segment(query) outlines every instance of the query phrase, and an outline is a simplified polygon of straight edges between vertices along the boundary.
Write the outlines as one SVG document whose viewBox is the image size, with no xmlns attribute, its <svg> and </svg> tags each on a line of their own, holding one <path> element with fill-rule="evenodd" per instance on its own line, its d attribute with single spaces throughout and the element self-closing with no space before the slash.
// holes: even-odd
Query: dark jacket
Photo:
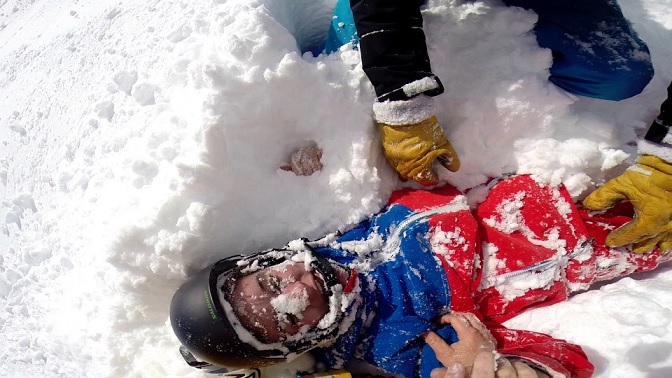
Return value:
<svg viewBox="0 0 672 378">
<path fill-rule="evenodd" d="M 672 125 L 672 82 L 667 90 L 668 96 L 661 106 L 661 111 L 657 118 L 653 122 L 648 131 L 645 137 L 647 141 L 672 148 L 672 142 L 669 140 L 672 139 L 672 131 L 669 130 Z M 667 135 L 667 139 L 665 142 L 664 140 Z"/>
<path fill-rule="evenodd" d="M 423 27 L 423 21 L 420 9 L 426 0 L 350 0 L 351 7 L 358 35 L 363 69 L 373 86 L 379 102 L 390 100 L 406 100 L 421 93 L 430 96 L 435 96 L 443 93 L 444 88 L 440 80 L 432 72 Z M 654 143 L 654 147 L 672 148 L 672 92 L 672 83 L 668 89 L 668 98 L 662 103 L 660 115 L 654 120 L 644 139 L 649 142 Z M 409 90 L 404 87 L 424 79 L 428 81 L 428 85 L 421 85 Z M 646 148 L 639 152 L 659 155 L 662 153 Z M 669 160 L 668 152 L 662 152 L 663 158 Z"/>
<path fill-rule="evenodd" d="M 420 10 L 423 0 L 350 0 L 353 15 L 359 38 L 361 57 L 364 71 L 374 86 L 378 101 L 393 100 L 406 100 L 420 93 L 430 96 L 434 96 L 443 93 L 444 88 L 439 79 L 432 73 L 423 30 L 423 20 Z M 430 80 L 421 92 L 410 92 L 403 90 L 404 86 L 423 79 Z"/>
</svg>

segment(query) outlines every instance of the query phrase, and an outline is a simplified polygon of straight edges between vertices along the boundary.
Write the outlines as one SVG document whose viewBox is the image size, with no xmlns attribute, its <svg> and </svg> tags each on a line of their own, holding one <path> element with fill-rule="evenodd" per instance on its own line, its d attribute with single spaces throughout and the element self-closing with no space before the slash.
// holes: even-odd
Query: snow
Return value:
<svg viewBox="0 0 672 378">
<path fill-rule="evenodd" d="M 298 319 L 302 318 L 302 313 L 308 305 L 308 293 L 304 290 L 298 294 L 293 292 L 289 295 L 280 295 L 272 300 L 271 302 L 277 314 L 290 314 L 295 315 Z"/>
<path fill-rule="evenodd" d="M 353 224 L 381 209 L 392 190 L 403 186 L 384 161 L 372 120 L 373 91 L 361 69 L 358 52 L 347 46 L 329 56 L 301 55 L 300 49 L 315 45 L 326 31 L 334 0 L 291 0 L 131 1 L 127 0 L 5 0 L 0 3 L 0 340 L 0 377 L 165 377 L 202 376 L 183 363 L 168 321 L 168 306 L 174 290 L 193 272 L 225 256 L 279 246 L 302 235 L 312 239 Z M 636 138 L 654 119 L 672 76 L 670 0 L 623 1 L 624 11 L 650 48 L 657 75 L 641 95 L 618 103 L 580 98 L 566 94 L 547 81 L 550 53 L 538 47 L 531 31 L 536 15 L 492 0 L 469 2 L 432 0 L 424 15 L 433 69 L 446 86 L 446 93 L 436 98 L 437 116 L 460 156 L 462 167 L 456 174 L 441 170 L 440 177 L 462 189 L 478 185 L 490 177 L 512 172 L 533 173 L 542 181 L 565 184 L 574 198 L 579 200 L 599 184 L 623 171 L 634 158 Z M 570 301 L 526 313 L 510 321 L 507 325 L 545 332 L 584 346 L 600 377 L 670 376 L 672 372 L 672 269 L 669 265 L 653 273 L 623 279 L 575 296 Z M 316 145 L 323 149 L 322 171 L 300 178 L 279 168 L 296 149 Z"/>
</svg>

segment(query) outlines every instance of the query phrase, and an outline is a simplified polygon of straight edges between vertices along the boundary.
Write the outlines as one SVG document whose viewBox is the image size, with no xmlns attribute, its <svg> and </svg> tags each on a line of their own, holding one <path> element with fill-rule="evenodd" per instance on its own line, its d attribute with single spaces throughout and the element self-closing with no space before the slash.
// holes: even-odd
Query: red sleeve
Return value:
<svg viewBox="0 0 672 378">
<path fill-rule="evenodd" d="M 433 189 L 432 191 L 412 189 L 405 189 L 393 192 L 389 200 L 389 204 L 401 204 L 415 211 L 422 211 L 434 208 L 448 204 L 455 200 L 456 197 L 463 195 L 463 193 L 449 185 L 442 186 L 444 187 Z"/>
<path fill-rule="evenodd" d="M 522 330 L 512 330 L 501 326 L 489 327 L 490 331 L 497 341 L 498 347 L 496 351 L 506 358 L 519 358 L 531 363 L 532 366 L 537 365 L 552 377 L 581 378 L 590 378 L 593 374 L 594 368 L 580 346 L 556 339 L 544 334 Z"/>
</svg>

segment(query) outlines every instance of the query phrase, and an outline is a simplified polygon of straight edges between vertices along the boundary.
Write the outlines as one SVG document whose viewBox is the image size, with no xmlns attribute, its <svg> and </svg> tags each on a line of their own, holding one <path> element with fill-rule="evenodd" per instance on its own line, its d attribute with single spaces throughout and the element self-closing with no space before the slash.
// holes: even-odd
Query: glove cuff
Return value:
<svg viewBox="0 0 672 378">
<path fill-rule="evenodd" d="M 672 164 L 672 145 L 655 143 L 645 140 L 638 140 L 638 153 L 641 155 L 650 155 L 655 156 L 667 162 L 668 163 Z"/>
<path fill-rule="evenodd" d="M 641 154 L 652 155 L 660 158 L 664 160 L 668 163 L 672 163 L 672 131 L 670 125 L 668 125 L 660 118 L 656 118 L 651 125 L 644 138 L 638 142 L 638 152 Z"/>
<path fill-rule="evenodd" d="M 377 102 L 373 104 L 374 119 L 379 123 L 384 123 L 393 126 L 409 125 L 419 123 L 429 118 L 434 115 L 434 102 L 433 98 L 422 94 L 407 100 L 391 101 Z"/>
</svg>

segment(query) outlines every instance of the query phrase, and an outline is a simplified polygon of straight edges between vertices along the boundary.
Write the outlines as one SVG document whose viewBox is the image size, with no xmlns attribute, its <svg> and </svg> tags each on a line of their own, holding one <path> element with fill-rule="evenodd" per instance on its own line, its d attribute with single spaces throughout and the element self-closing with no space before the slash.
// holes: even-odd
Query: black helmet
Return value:
<svg viewBox="0 0 672 378">
<path fill-rule="evenodd" d="M 297 338 L 289 338 L 283 342 L 267 344 L 257 339 L 247 330 L 241 324 L 234 313 L 231 305 L 223 298 L 222 293 L 228 293 L 236 278 L 283 262 L 297 254 L 296 250 L 283 249 L 266 251 L 248 256 L 235 256 L 224 259 L 198 272 L 182 285 L 173 296 L 170 309 L 170 315 L 172 328 L 184 347 L 198 359 L 215 365 L 235 368 L 250 367 L 261 367 L 283 362 L 337 337 L 343 329 L 344 308 L 349 308 L 360 303 L 355 300 L 357 293 L 350 295 L 343 294 L 341 286 L 334 272 L 330 261 L 316 254 L 312 255 L 311 265 L 321 275 L 325 285 L 324 290 L 331 312 L 335 312 L 335 321 L 328 328 L 314 329 L 302 334 Z"/>
</svg>

